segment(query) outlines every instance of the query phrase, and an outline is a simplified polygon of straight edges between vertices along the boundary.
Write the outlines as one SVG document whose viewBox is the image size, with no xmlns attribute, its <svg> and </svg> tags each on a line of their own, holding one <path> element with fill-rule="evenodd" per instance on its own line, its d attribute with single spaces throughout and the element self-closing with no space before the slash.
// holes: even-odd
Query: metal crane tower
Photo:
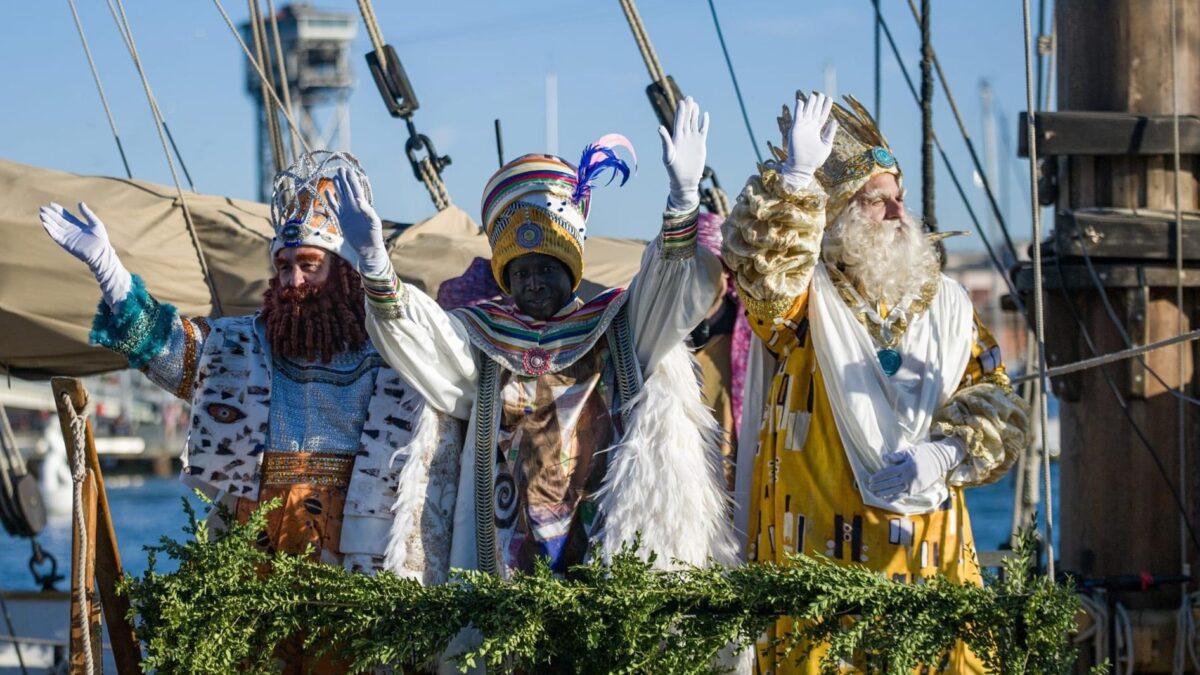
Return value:
<svg viewBox="0 0 1200 675">
<path fill-rule="evenodd" d="M 355 83 L 351 65 L 350 46 L 357 34 L 357 17 L 350 13 L 322 10 L 302 3 L 282 6 L 277 15 L 279 52 L 276 48 L 275 28 L 269 16 L 262 16 L 262 26 L 256 39 L 253 18 L 240 26 L 243 37 L 252 50 L 265 55 L 260 61 L 268 77 L 274 80 L 276 95 L 283 101 L 290 99 L 290 112 L 306 144 L 312 149 L 348 150 L 350 142 L 349 97 Z M 259 153 L 259 200 L 270 201 L 272 177 L 303 150 L 303 145 L 294 142 L 287 122 L 268 93 L 264 92 L 257 69 L 247 60 L 246 65 L 246 90 L 256 105 Z M 277 128 L 281 147 L 276 147 L 272 127 Z M 283 66 L 281 70 L 278 56 L 281 51 Z M 286 91 L 280 86 L 286 80 Z"/>
</svg>

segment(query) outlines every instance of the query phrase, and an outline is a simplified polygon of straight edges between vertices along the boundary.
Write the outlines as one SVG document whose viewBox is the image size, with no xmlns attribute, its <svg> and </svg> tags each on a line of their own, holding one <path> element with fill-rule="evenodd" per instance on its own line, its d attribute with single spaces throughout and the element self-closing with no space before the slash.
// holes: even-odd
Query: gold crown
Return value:
<svg viewBox="0 0 1200 675">
<path fill-rule="evenodd" d="M 899 180 L 901 172 L 897 161 L 874 119 L 863 105 L 852 96 L 846 95 L 845 100 L 849 109 L 837 103 L 833 104 L 832 115 L 839 125 L 830 156 L 816 172 L 816 177 L 827 193 L 826 216 L 830 223 L 839 216 L 854 195 L 874 176 L 884 173 L 895 174 Z M 783 149 L 767 144 L 778 162 L 784 162 L 788 155 L 787 141 L 792 124 L 792 112 L 785 104 L 782 113 L 777 119 L 783 140 Z M 797 98 L 804 101 L 808 96 L 797 90 Z"/>
</svg>

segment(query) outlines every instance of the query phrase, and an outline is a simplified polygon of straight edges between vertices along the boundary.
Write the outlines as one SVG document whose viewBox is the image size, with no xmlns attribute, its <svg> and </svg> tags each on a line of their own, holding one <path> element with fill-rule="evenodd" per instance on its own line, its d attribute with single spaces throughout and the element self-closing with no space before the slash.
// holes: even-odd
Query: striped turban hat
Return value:
<svg viewBox="0 0 1200 675">
<path fill-rule="evenodd" d="M 512 160 L 493 175 L 484 189 L 481 206 L 483 227 L 492 250 L 491 269 L 495 280 L 504 293 L 511 293 L 505 278 L 505 269 L 509 262 L 525 254 L 538 253 L 552 256 L 564 263 L 572 275 L 573 291 L 577 289 L 583 277 L 583 253 L 592 186 L 605 170 L 612 170 L 611 180 L 620 174 L 622 186 L 630 175 L 630 167 L 616 155 L 614 147 L 623 146 L 633 155 L 633 147 L 626 138 L 618 134 L 608 134 L 585 148 L 578 167 L 559 157 L 546 154 L 528 154 Z"/>
</svg>

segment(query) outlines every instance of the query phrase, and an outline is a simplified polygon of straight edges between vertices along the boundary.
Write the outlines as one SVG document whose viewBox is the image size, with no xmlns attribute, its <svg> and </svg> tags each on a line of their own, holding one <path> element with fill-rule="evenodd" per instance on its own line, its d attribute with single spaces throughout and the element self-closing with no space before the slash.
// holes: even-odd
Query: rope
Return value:
<svg viewBox="0 0 1200 675">
<path fill-rule="evenodd" d="M 164 131 L 165 123 L 148 79 L 145 73 L 123 5 L 123 0 L 115 0 L 117 8 L 113 4 L 113 0 L 108 0 L 108 6 L 130 53 L 132 59 L 140 78 L 156 124 L 156 128 L 176 190 L 187 228 L 202 273 L 209 288 L 214 315 L 219 316 L 223 315 L 223 311 L 217 290 L 202 250 L 188 203 L 180 182 Z"/>
<path fill-rule="evenodd" d="M 21 641 L 16 634 L 9 609 L 2 593 L 0 593 L 0 610 L 3 614 L 6 625 L 18 662 L 22 675 L 28 675 L 28 671 L 26 666 L 21 648 Z"/>
<path fill-rule="evenodd" d="M 1173 673 L 1183 673 L 1185 668 L 1186 660 L 1190 659 L 1193 669 L 1200 672 L 1200 659 L 1197 648 L 1197 628 L 1193 612 L 1196 606 L 1200 604 L 1200 593 L 1186 594 L 1176 618 L 1176 640 L 1174 652 Z"/>
<path fill-rule="evenodd" d="M 994 217 L 1001 230 L 1007 248 L 1013 260 L 1019 259 L 1016 248 L 996 196 L 970 134 L 949 85 L 949 81 L 942 68 L 936 52 L 930 43 L 929 49 L 930 57 L 943 91 L 972 161 L 973 166 L 980 179 Z M 921 20 L 914 0 L 909 0 L 909 6 L 919 26 Z"/>
<path fill-rule="evenodd" d="M 1054 378 L 1081 371 L 1136 357 L 1152 351 L 1173 345 L 1187 343 L 1200 339 L 1200 329 L 1192 331 L 1158 341 L 1091 358 L 1081 360 L 1073 363 L 1046 369 L 1044 372 L 1035 372 L 1012 378 L 1011 383 L 1016 384 L 1036 380 L 1041 377 Z"/>
<path fill-rule="evenodd" d="M 1105 368 L 1099 371 L 1127 422 L 1149 455 L 1173 500 L 1179 513 L 1186 523 L 1189 535 L 1198 552 L 1200 550 L 1200 540 L 1191 524 L 1184 502 L 1176 486 L 1170 477 L 1166 467 L 1157 449 L 1142 429 L 1112 375 Z M 1059 289 L 1063 302 L 1087 348 L 1095 356 L 1101 356 L 1073 300 L 1072 296 L 1064 286 L 1060 285 Z M 1061 259 L 1057 257 L 1053 259 L 1060 276 L 1063 274 Z"/>
<path fill-rule="evenodd" d="M 1170 0 L 1171 46 L 1172 122 L 1174 194 L 1176 296 L 1177 324 L 1177 334 L 1182 334 L 1185 328 L 1183 249 L 1183 223 L 1181 209 L 1181 168 L 1178 91 L 1178 29 L 1176 13 L 1176 0 Z M 1181 344 L 1177 351 L 1177 383 L 1180 396 L 1177 400 L 1178 434 L 1178 483 L 1185 509 L 1187 496 L 1184 487 L 1187 483 L 1187 456 L 1186 447 L 1187 439 L 1185 395 L 1185 364 L 1186 348 Z M 1179 533 L 1180 569 L 1183 576 L 1190 577 L 1189 551 L 1186 541 L 1186 523 L 1181 513 L 1178 524 Z M 1181 607 L 1190 605 L 1188 590 L 1185 583 L 1181 588 Z M 1177 642 L 1181 637 L 1177 633 Z"/>
<path fill-rule="evenodd" d="M 874 29 L 874 115 L 877 125 L 881 125 L 882 80 L 881 75 L 882 50 L 881 29 L 882 19 L 879 0 L 873 0 L 875 18 Z"/>
<path fill-rule="evenodd" d="M 443 181 L 433 165 L 431 158 L 427 154 L 419 163 L 421 179 L 438 211 L 446 210 L 451 204 L 449 194 Z"/>
<path fill-rule="evenodd" d="M 669 86 L 664 72 L 633 0 L 619 0 L 623 11 L 625 15 L 652 81 L 661 84 L 670 108 L 674 109 L 677 104 L 674 92 Z M 757 144 L 755 146 L 757 152 Z"/>
<path fill-rule="evenodd" d="M 1043 393 L 1039 407 L 1041 444 L 1044 449 L 1049 449 L 1047 434 L 1048 416 L 1046 398 L 1044 394 L 1046 367 L 1042 254 L 1041 250 L 1042 230 L 1041 215 L 1038 197 L 1038 173 L 1035 121 L 1036 112 L 1033 87 L 1032 58 L 1032 40 L 1030 18 L 1030 0 L 1022 0 L 1025 59 L 1027 117 L 1026 131 L 1029 153 L 1029 171 L 1033 233 L 1035 334 L 1038 356 L 1038 371 L 1044 376 L 1038 378 L 1037 385 Z M 1052 489 L 1050 471 L 1049 452 L 1042 452 L 1045 496 L 1045 540 L 1047 548 L 1047 574 L 1050 579 L 1055 579 L 1054 527 Z"/>
<path fill-rule="evenodd" d="M 293 108 L 290 93 L 290 81 L 288 77 L 286 64 L 281 43 L 277 12 L 276 13 L 274 0 L 267 0 L 268 9 L 276 58 L 279 70 L 279 83 L 282 94 L 284 107 L 289 111 Z M 291 140 L 290 147 L 292 161 L 298 160 L 300 143 L 296 130 L 289 128 Z"/>
<path fill-rule="evenodd" d="M 165 127 L 166 123 L 145 75 L 123 4 L 120 0 L 114 5 L 112 0 L 107 0 L 108 7 L 117 25 L 118 31 L 124 41 L 142 81 L 153 116 L 158 126 Z M 196 191 L 189 174 L 184 170 L 191 190 Z M 175 150 L 176 156 L 182 166 L 183 161 L 176 146 Z M 168 164 L 172 162 L 164 140 L 164 152 L 168 154 Z M 175 170 L 172 163 L 171 171 L 174 178 Z M 159 130 L 160 139 L 164 133 Z"/>
<path fill-rule="evenodd" d="M 1134 672 L 1135 656 L 1135 644 L 1133 640 L 1132 624 L 1128 612 L 1121 602 L 1113 602 L 1114 616 L 1110 614 L 1107 604 L 1107 592 L 1101 588 L 1093 592 L 1097 597 L 1082 593 L 1077 595 L 1082 607 L 1093 623 L 1086 629 L 1073 637 L 1074 644 L 1092 643 L 1093 663 L 1097 665 L 1103 662 L 1109 653 L 1110 645 L 1115 641 L 1117 657 L 1115 663 L 1110 664 L 1110 672 L 1130 675 Z M 1113 634 L 1110 636 L 1110 623 L 1113 623 Z"/>
<path fill-rule="evenodd" d="M 249 48 L 230 17 L 224 8 L 220 0 L 213 0 L 216 7 L 253 67 L 261 79 L 266 79 L 263 69 L 251 53 Z M 298 135 L 305 152 L 310 152 L 311 148 L 292 116 L 290 111 L 282 103 L 272 88 L 266 89 L 275 105 L 279 107 L 292 132 Z"/>
<path fill-rule="evenodd" d="M 999 275 L 1006 285 L 1012 298 L 1018 309 L 1018 314 L 1028 321 L 1023 302 L 994 249 L 967 195 L 965 190 L 936 133 L 933 133 L 933 140 L 945 167 L 973 225 L 974 230 L 980 237 Z M 880 24 L 897 64 L 900 69 L 913 100 L 919 105 L 920 97 L 888 25 L 885 21 Z"/>
<path fill-rule="evenodd" d="M 922 118 L 922 213 L 927 230 L 937 231 L 937 221 L 935 211 L 935 173 L 933 149 L 933 121 L 932 104 L 933 94 L 932 55 L 930 29 L 930 0 L 922 0 L 920 20 L 921 44 L 921 99 L 920 103 Z"/>
<path fill-rule="evenodd" d="M 129 164 L 111 111 L 102 84 L 101 80 L 92 55 L 74 0 L 67 0 L 79 35 L 79 37 L 87 60 L 108 122 L 128 179 L 133 178 Z"/>
<path fill-rule="evenodd" d="M 726 44 L 716 11 L 714 1 L 707 0 L 720 44 L 735 91 L 745 126 L 758 162 L 762 164 L 763 160 L 760 149 L 754 134 L 740 88 Z"/>
<path fill-rule="evenodd" d="M 263 103 L 263 121 L 266 127 L 270 142 L 274 174 L 282 171 L 286 166 L 282 136 L 274 106 L 267 104 L 268 97 L 267 91 L 274 88 L 274 80 L 271 60 L 267 45 L 264 27 L 258 0 L 247 0 L 249 13 L 249 24 L 258 61 L 263 65 L 265 76 L 259 79 L 260 93 Z"/>
<path fill-rule="evenodd" d="M 385 44 L 371 0 L 357 0 L 357 4 L 370 40 L 386 72 L 387 66 L 384 57 L 384 48 Z"/>
<path fill-rule="evenodd" d="M 76 575 L 76 601 L 80 609 L 80 628 L 85 664 L 85 672 L 89 674 L 96 672 L 92 651 L 91 628 L 88 607 L 87 595 L 88 581 L 86 572 L 87 540 L 86 516 L 83 501 L 83 484 L 87 477 L 86 441 L 87 419 L 86 415 L 81 415 L 76 411 L 68 393 L 64 392 L 60 396 L 68 418 L 68 425 L 71 430 L 74 455 L 72 466 L 72 481 L 73 513 L 79 540 L 78 555 L 72 562 Z"/>
</svg>

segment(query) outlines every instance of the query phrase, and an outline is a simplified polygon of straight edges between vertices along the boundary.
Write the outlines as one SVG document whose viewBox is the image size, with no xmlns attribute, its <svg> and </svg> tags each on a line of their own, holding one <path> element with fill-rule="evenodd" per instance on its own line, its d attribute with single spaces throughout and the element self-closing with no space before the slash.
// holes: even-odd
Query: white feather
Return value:
<svg viewBox="0 0 1200 675">
<path fill-rule="evenodd" d="M 723 462 L 719 441 L 721 430 L 702 400 L 697 370 L 686 347 L 682 343 L 667 354 L 650 374 L 638 395 L 624 409 L 631 411 L 628 427 L 621 442 L 610 449 L 609 466 L 598 496 L 603 525 L 597 539 L 602 560 L 610 563 L 612 555 L 641 535 L 640 556 L 657 555 L 657 567 L 670 568 L 677 562 L 705 566 L 713 562 L 724 565 L 738 564 L 738 550 L 731 521 L 731 504 L 724 488 Z"/>
</svg>

